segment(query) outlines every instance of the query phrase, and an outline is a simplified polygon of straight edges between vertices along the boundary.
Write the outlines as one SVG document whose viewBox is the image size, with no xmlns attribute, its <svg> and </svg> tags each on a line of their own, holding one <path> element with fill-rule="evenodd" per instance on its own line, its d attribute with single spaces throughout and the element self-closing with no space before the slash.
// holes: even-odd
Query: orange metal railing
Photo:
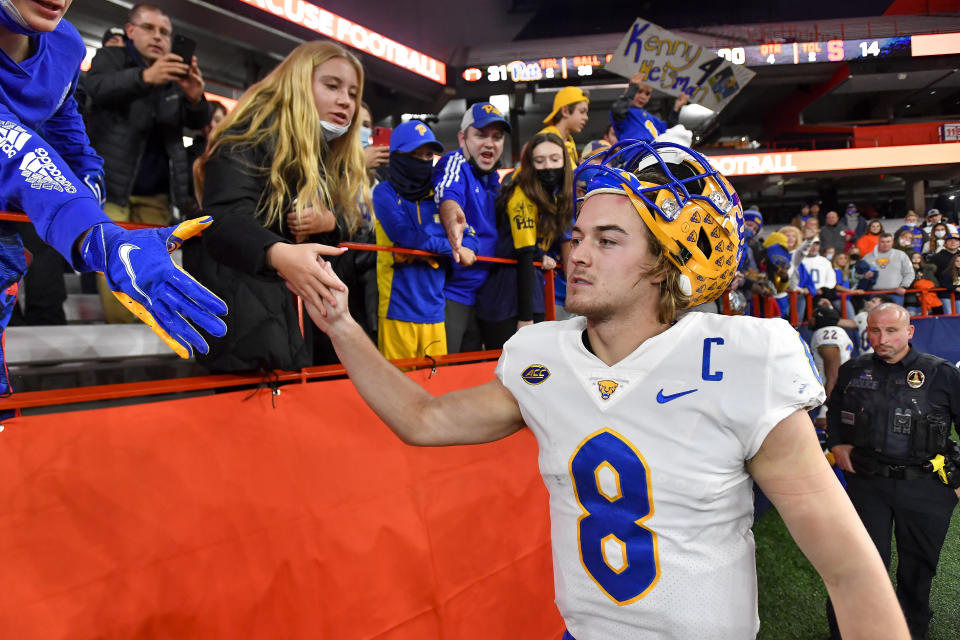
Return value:
<svg viewBox="0 0 960 640">
<path fill-rule="evenodd" d="M 341 364 L 306 368 L 296 371 L 275 371 L 268 374 L 227 374 L 157 380 L 148 382 L 125 383 L 19 393 L 0 399 L 0 410 L 20 409 L 137 397 L 147 397 L 175 393 L 254 386 L 273 386 L 347 375 Z M 402 369 L 434 367 L 494 359 L 500 356 L 500 350 L 492 350 L 431 357 L 394 360 L 393 364 Z M 355 250 L 374 251 L 387 251 L 400 254 L 428 257 L 443 257 L 437 254 L 419 250 L 351 242 L 338 245 Z M 789 321 L 794 326 L 812 319 L 813 295 L 808 292 L 805 319 L 798 318 L 798 291 L 789 291 Z M 548 269 L 545 274 L 545 319 L 555 320 L 554 272 Z M 872 295 L 893 293 L 897 291 L 873 291 L 863 294 L 840 293 L 841 305 L 841 317 L 846 317 L 846 299 L 855 295 Z M 517 260 L 488 256 L 476 256 L 479 262 L 506 264 L 517 264 Z M 760 296 L 753 296 L 753 316 L 768 317 Z M 29 222 L 29 218 L 24 214 L 0 212 L 0 220 Z M 950 290 L 952 317 L 958 316 L 956 293 Z M 155 226 L 135 223 L 118 223 L 122 227 L 132 229 L 149 228 Z M 723 313 L 731 314 L 728 296 L 724 294 L 721 299 Z M 930 309 L 920 295 L 921 316 L 928 316 Z M 301 330 L 304 331 L 302 307 L 298 300 Z M 921 290 L 911 289 L 907 293 L 919 293 Z M 931 291 L 942 292 L 948 290 L 940 288 Z"/>
<path fill-rule="evenodd" d="M 306 368 L 296 371 L 274 371 L 267 376 L 259 374 L 226 374 L 156 380 L 147 382 L 124 383 L 18 393 L 0 400 L 0 410 L 8 410 L 62 405 L 127 398 L 155 396 L 176 393 L 265 385 L 271 386 L 347 375 L 341 364 Z M 435 367 L 495 359 L 499 357 L 499 349 L 430 357 L 393 360 L 394 365 L 402 369 Z M 428 257 L 443 257 L 438 254 L 412 249 L 346 242 L 339 245 L 354 250 L 381 251 Z M 553 271 L 545 271 L 545 319 L 555 320 Z M 18 213 L 0 212 L 0 221 L 31 222 L 26 215 Z M 488 256 L 476 256 L 479 262 L 506 264 L 517 264 L 517 260 Z M 152 228 L 158 225 L 131 223 L 117 223 L 122 227 L 130 229 Z M 301 333 L 304 331 L 302 305 L 298 297 L 297 301 Z"/>
</svg>

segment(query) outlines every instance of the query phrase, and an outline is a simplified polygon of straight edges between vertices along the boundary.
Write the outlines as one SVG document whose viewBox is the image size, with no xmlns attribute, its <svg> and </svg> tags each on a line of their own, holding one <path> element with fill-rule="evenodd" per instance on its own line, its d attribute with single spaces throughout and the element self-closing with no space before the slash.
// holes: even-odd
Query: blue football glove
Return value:
<svg viewBox="0 0 960 640">
<path fill-rule="evenodd" d="M 172 227 L 132 230 L 126 230 L 116 225 L 107 223 L 96 225 L 89 232 L 81 245 L 80 256 L 85 269 L 104 273 L 109 287 L 116 297 L 182 358 L 190 358 L 193 348 L 206 354 L 210 347 L 190 323 L 194 323 L 213 336 L 223 336 L 226 332 L 226 324 L 218 317 L 227 313 L 226 304 L 173 262 L 168 254 L 179 248 L 184 240 L 198 234 L 213 222 L 210 216 L 187 221 Z"/>
<path fill-rule="evenodd" d="M 90 173 L 83 176 L 83 181 L 92 192 L 97 199 L 100 206 L 102 208 L 106 201 L 105 194 L 105 188 L 104 175 L 101 173 Z"/>
</svg>

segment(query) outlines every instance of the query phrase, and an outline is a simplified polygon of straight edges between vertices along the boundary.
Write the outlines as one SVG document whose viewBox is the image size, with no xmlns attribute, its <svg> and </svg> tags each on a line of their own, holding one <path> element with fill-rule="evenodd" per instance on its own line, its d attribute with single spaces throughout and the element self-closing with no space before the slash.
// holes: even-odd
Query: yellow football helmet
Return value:
<svg viewBox="0 0 960 640">
<path fill-rule="evenodd" d="M 662 247 L 667 257 L 681 271 L 680 286 L 690 297 L 690 307 L 714 300 L 724 292 L 734 277 L 745 247 L 743 209 L 738 195 L 724 176 L 714 169 L 702 155 L 684 146 L 670 142 L 647 143 L 635 140 L 621 140 L 608 150 L 591 158 L 600 157 L 600 164 L 580 164 L 573 181 L 586 183 L 585 199 L 596 193 L 619 193 L 627 196 Z"/>
</svg>

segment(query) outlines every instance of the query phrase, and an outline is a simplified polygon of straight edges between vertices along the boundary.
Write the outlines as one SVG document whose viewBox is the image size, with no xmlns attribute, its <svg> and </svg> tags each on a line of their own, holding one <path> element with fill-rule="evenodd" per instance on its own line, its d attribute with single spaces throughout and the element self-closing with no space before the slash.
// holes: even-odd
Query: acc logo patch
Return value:
<svg viewBox="0 0 960 640">
<path fill-rule="evenodd" d="M 920 387 L 924 384 L 925 380 L 925 376 L 923 372 L 919 370 L 911 370 L 907 375 L 907 382 L 910 387 L 915 389 Z"/>
<path fill-rule="evenodd" d="M 616 382 L 611 380 L 599 380 L 597 384 L 601 398 L 604 400 L 609 400 L 618 387 L 620 385 Z"/>
<path fill-rule="evenodd" d="M 547 367 L 541 364 L 532 364 L 525 368 L 521 374 L 521 378 L 527 383 L 531 385 L 537 385 L 543 383 L 551 375 Z"/>
</svg>

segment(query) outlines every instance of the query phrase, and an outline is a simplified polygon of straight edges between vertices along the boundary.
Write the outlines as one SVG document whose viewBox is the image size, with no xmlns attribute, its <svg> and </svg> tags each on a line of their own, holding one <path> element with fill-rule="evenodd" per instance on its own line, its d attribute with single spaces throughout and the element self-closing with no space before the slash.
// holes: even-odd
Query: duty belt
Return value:
<svg viewBox="0 0 960 640">
<path fill-rule="evenodd" d="M 933 474 L 923 471 L 921 464 L 898 464 L 884 463 L 864 455 L 859 455 L 852 458 L 854 469 L 859 473 L 864 473 L 892 479 L 911 480 L 929 477 Z"/>
</svg>

